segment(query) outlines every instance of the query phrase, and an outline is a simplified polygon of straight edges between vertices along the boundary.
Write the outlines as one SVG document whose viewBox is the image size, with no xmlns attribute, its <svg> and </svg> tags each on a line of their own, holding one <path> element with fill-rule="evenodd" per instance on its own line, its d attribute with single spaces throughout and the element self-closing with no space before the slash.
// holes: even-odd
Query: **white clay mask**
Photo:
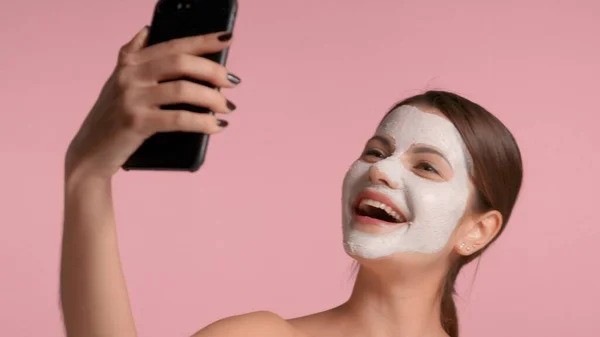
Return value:
<svg viewBox="0 0 600 337">
<path fill-rule="evenodd" d="M 375 259 L 398 253 L 435 253 L 444 248 L 465 210 L 469 194 L 467 160 L 465 146 L 458 131 L 450 121 L 440 116 L 424 112 L 412 106 L 401 106 L 389 113 L 377 129 L 376 134 L 394 140 L 394 152 L 389 156 L 372 163 L 358 160 L 352 165 L 345 177 L 343 187 L 343 217 L 344 245 L 348 254 L 370 259 Z M 365 190 L 370 190 L 386 196 L 406 217 L 406 223 L 397 227 L 392 231 L 380 233 L 369 233 L 356 229 L 356 218 L 353 206 L 359 194 Z M 402 162 L 401 156 L 415 144 L 433 147 L 442 153 L 452 169 L 452 178 L 442 181 L 435 181 L 416 174 Z M 369 173 L 373 165 L 392 182 L 393 188 L 385 184 L 373 184 L 369 178 Z"/>
</svg>

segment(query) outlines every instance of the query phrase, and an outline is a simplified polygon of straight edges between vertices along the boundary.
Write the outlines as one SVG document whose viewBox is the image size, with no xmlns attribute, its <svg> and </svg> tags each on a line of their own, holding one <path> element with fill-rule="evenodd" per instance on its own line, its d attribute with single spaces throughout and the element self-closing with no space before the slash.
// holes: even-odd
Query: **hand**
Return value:
<svg viewBox="0 0 600 337">
<path fill-rule="evenodd" d="M 229 72 L 222 65 L 198 56 L 220 51 L 230 45 L 230 34 L 218 33 L 172 40 L 144 48 L 147 42 L 148 28 L 144 28 L 129 42 L 121 48 L 116 68 L 104 86 L 98 99 L 86 118 L 77 134 L 72 141 L 67 151 L 65 166 L 66 178 L 73 174 L 109 178 L 116 173 L 133 152 L 149 137 L 157 132 L 176 131 L 196 132 L 210 134 L 219 133 L 228 123 L 210 114 L 171 110 L 160 110 L 161 105 L 184 103 L 207 108 L 216 113 L 229 113 L 235 107 L 217 90 L 185 80 L 163 81 L 187 77 L 209 82 L 218 87 L 231 88 L 239 83 L 239 78 Z"/>
</svg>

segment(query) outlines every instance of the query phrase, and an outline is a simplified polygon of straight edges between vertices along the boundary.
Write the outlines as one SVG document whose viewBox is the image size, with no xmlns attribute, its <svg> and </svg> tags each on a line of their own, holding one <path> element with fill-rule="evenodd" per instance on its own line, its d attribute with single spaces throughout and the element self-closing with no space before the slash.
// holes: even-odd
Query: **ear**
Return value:
<svg viewBox="0 0 600 337">
<path fill-rule="evenodd" d="M 482 249 L 491 242 L 501 229 L 503 219 L 501 213 L 495 210 L 492 210 L 478 216 L 469 224 L 470 228 L 462 233 L 461 237 L 457 241 L 455 248 L 458 254 L 465 256 L 469 256 Z"/>
</svg>

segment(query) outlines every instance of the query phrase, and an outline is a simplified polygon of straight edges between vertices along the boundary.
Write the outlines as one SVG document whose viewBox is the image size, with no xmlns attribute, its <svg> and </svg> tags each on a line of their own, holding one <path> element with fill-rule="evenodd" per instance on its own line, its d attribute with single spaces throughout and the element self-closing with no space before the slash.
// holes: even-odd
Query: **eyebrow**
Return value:
<svg viewBox="0 0 600 337">
<path fill-rule="evenodd" d="M 414 154 L 431 154 L 436 155 L 442 158 L 451 167 L 452 167 L 447 158 L 438 150 L 437 149 L 426 146 L 420 145 L 416 145 L 409 150 Z"/>
<path fill-rule="evenodd" d="M 389 148 L 392 152 L 395 151 L 395 146 L 389 138 L 385 136 L 379 135 L 375 135 L 368 141 L 378 141 L 382 143 L 383 143 L 384 146 Z"/>
</svg>

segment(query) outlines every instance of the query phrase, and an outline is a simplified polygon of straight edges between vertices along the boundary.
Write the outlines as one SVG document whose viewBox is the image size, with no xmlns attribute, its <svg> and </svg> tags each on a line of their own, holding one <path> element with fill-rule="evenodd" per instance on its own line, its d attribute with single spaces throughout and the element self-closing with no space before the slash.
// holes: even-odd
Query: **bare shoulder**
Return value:
<svg viewBox="0 0 600 337">
<path fill-rule="evenodd" d="M 295 328 L 298 333 L 297 337 L 313 337 L 317 336 L 338 337 L 346 336 L 350 333 L 343 321 L 338 313 L 338 308 L 334 308 L 332 309 L 292 319 L 288 321 Z"/>
<path fill-rule="evenodd" d="M 225 318 L 217 321 L 211 324 L 194 334 L 192 337 L 245 337 L 249 336 L 274 337 L 300 337 L 296 328 L 281 317 L 273 312 L 265 311 L 254 312 Z"/>
</svg>

